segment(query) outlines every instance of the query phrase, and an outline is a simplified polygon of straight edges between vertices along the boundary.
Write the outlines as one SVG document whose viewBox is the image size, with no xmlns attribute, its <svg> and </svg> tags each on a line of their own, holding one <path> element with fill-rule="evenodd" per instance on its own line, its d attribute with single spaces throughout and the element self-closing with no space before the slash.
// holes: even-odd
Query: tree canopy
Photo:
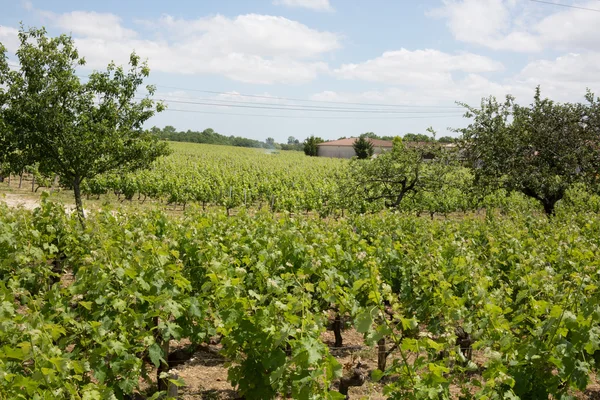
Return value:
<svg viewBox="0 0 600 400">
<path fill-rule="evenodd" d="M 84 84 L 77 75 L 76 68 L 86 63 L 79 55 L 71 36 L 47 37 L 45 29 L 21 29 L 19 33 L 20 46 L 16 53 L 20 66 L 20 70 L 9 70 L 4 49 L 1 49 L 0 68 L 0 81 L 7 89 L 0 89 L 0 97 L 4 103 L 1 113 L 4 127 L 1 140 L 11 145 L 3 148 L 2 157 L 12 163 L 37 164 L 40 172 L 59 175 L 61 183 L 74 189 L 77 210 L 82 222 L 84 217 L 80 191 L 81 184 L 84 180 L 109 171 L 130 171 L 148 166 L 155 159 L 169 152 L 167 144 L 143 128 L 143 124 L 157 112 L 162 111 L 164 107 L 150 98 L 155 90 L 153 86 L 146 86 L 147 95 L 140 101 L 136 98 L 143 95 L 138 91 L 149 74 L 149 67 L 134 53 L 130 55 L 128 71 L 110 62 L 105 72 L 92 72 Z"/>
<path fill-rule="evenodd" d="M 316 137 L 313 135 L 304 140 L 303 147 L 304 153 L 309 156 L 317 156 L 318 154 L 318 144 L 323 142 L 323 139 L 319 137 Z"/>
<path fill-rule="evenodd" d="M 393 142 L 393 147 L 391 151 L 384 152 L 372 160 L 364 160 L 354 159 L 351 163 L 351 177 L 347 186 L 348 196 L 356 196 L 362 201 L 371 202 L 383 200 L 386 206 L 392 208 L 397 208 L 407 196 L 434 186 L 436 181 L 441 179 L 446 169 L 446 162 L 442 162 L 439 145 L 432 143 L 426 146 L 407 146 L 400 137 L 396 137 Z M 435 154 L 439 157 L 432 161 L 427 161 L 430 154 Z"/>
<path fill-rule="evenodd" d="M 369 139 L 361 135 L 352 145 L 356 155 L 358 159 L 366 159 L 371 157 L 374 153 L 374 149 L 373 142 Z"/>
<path fill-rule="evenodd" d="M 425 142 L 432 141 L 432 138 L 425 134 L 408 133 L 403 136 L 403 140 L 406 141 L 410 141 Z"/>
<path fill-rule="evenodd" d="M 456 130 L 462 134 L 462 145 L 475 174 L 475 182 L 481 187 L 493 189 L 503 187 L 510 191 L 520 192 L 539 201 L 548 215 L 554 213 L 556 203 L 564 197 L 566 191 L 576 183 L 582 183 L 590 187 L 597 187 L 599 182 L 600 160 L 600 101 L 589 91 L 586 96 L 587 103 L 559 103 L 541 97 L 539 86 L 535 91 L 534 102 L 528 106 L 519 106 L 510 94 L 502 104 L 493 97 L 483 99 L 479 109 L 463 104 L 467 109 L 466 116 L 473 120 L 466 128 Z"/>
</svg>

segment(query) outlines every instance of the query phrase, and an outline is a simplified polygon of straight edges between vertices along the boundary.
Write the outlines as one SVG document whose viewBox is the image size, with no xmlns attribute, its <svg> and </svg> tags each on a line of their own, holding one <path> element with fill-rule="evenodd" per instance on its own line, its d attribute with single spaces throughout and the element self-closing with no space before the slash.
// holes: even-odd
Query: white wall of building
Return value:
<svg viewBox="0 0 600 400">
<path fill-rule="evenodd" d="M 356 154 L 352 146 L 335 146 L 328 145 L 324 146 L 318 146 L 318 151 L 317 155 L 320 157 L 341 158 L 346 158 L 348 159 L 354 157 Z M 374 147 L 374 154 L 379 154 L 382 152 L 382 148 Z M 387 148 L 383 151 L 388 150 Z"/>
</svg>

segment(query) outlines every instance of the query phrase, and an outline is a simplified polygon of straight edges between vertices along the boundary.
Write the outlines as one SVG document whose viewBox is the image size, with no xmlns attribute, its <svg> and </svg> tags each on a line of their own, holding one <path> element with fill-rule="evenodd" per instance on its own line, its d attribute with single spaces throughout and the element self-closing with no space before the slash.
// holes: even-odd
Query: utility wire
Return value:
<svg viewBox="0 0 600 400">
<path fill-rule="evenodd" d="M 215 115 L 248 116 L 246 117 L 267 117 L 293 119 L 352 119 L 363 120 L 385 120 L 408 119 L 437 118 L 453 118 L 462 117 L 462 114 L 442 115 L 418 116 L 372 117 L 335 116 L 312 116 L 284 115 L 262 114 L 254 114 L 232 113 L 213 111 L 193 110 L 177 109 L 167 108 L 163 111 L 170 112 L 178 112 L 195 113 Z"/>
<path fill-rule="evenodd" d="M 595 12 L 600 12 L 600 9 L 595 9 L 578 6 L 570 5 L 559 3 L 555 3 L 550 1 L 538 0 L 530 0 L 530 1 L 538 3 L 551 5 L 582 10 L 590 11 Z"/>
<path fill-rule="evenodd" d="M 170 89 L 196 92 L 212 94 L 264 99 L 316 103 L 330 104 L 353 105 L 372 107 L 376 106 L 381 107 L 412 108 L 450 109 L 455 110 L 464 109 L 460 106 L 443 106 L 415 104 L 396 104 L 352 102 L 317 100 L 284 97 L 260 95 L 236 93 L 185 88 L 163 85 L 154 84 L 155 87 Z M 228 101 L 243 104 L 254 104 L 256 103 L 245 101 L 247 102 L 233 100 L 221 99 L 215 99 L 211 98 L 207 100 L 214 101 Z M 320 106 L 305 105 L 307 106 L 297 105 L 297 107 L 316 108 Z M 76 75 L 81 78 L 89 78 L 89 75 Z M 271 105 L 286 106 L 285 104 L 275 103 L 270 103 Z M 19 69 L 19 65 L 8 65 Z M 348 112 L 355 109 L 348 108 Z M 168 101 L 176 102 L 173 99 Z M 324 105 L 319 108 L 326 108 Z M 177 96 L 169 96 L 172 97 L 179 97 Z M 269 103 L 262 103 L 266 105 Z M 435 112 L 433 110 L 429 112 Z"/>
<path fill-rule="evenodd" d="M 195 100 L 215 102 L 222 102 L 226 104 L 240 104 L 263 105 L 268 105 L 286 107 L 293 107 L 291 106 L 306 108 L 331 109 L 332 110 L 360 110 L 360 108 L 335 106 L 309 105 L 277 103 L 269 102 L 262 102 L 236 100 L 215 98 L 213 97 L 195 97 L 175 96 L 169 95 L 168 98 L 163 98 L 162 101 L 189 100 Z M 445 108 L 462 109 L 462 107 L 452 106 L 453 107 L 443 106 L 422 106 L 425 107 L 430 107 L 435 109 L 429 112 L 436 112 L 435 108 L 445 109 Z M 398 105 L 397 107 L 402 108 L 412 106 L 402 106 Z M 380 110 L 383 111 L 390 111 L 388 110 Z"/>
<path fill-rule="evenodd" d="M 285 107 L 281 106 L 246 105 L 234 104 L 225 104 L 210 102 L 204 102 L 184 101 L 174 100 L 158 99 L 156 100 L 167 102 L 181 104 L 186 104 L 210 106 L 258 109 L 283 110 L 294 111 L 319 112 L 348 113 L 361 113 L 384 114 L 429 114 L 433 112 L 438 113 L 456 113 L 456 111 L 410 111 L 388 110 L 374 109 L 376 110 L 358 109 L 345 109 L 341 108 L 335 109 L 325 109 L 321 108 L 309 109 L 298 106 Z"/>
<path fill-rule="evenodd" d="M 439 106 L 417 105 L 386 104 L 380 103 L 371 103 L 351 102 L 316 100 L 305 99 L 273 96 L 248 94 L 225 92 L 195 89 L 176 87 L 155 84 L 156 88 L 164 88 L 178 90 L 197 92 L 212 94 L 226 95 L 243 97 L 258 98 L 276 100 L 282 100 L 302 102 L 327 103 L 332 104 L 358 105 L 365 106 L 395 107 L 420 107 L 447 108 L 463 108 L 459 106 Z"/>
</svg>

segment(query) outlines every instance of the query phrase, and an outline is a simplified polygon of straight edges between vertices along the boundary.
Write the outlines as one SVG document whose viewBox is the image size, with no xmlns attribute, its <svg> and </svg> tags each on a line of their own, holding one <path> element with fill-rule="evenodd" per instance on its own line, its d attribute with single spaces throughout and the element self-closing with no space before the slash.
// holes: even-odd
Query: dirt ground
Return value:
<svg viewBox="0 0 600 400">
<path fill-rule="evenodd" d="M 228 361 L 219 355 L 220 345 L 211 345 L 198 350 L 192 359 L 176 368 L 174 372 L 186 382 L 186 386 L 179 390 L 180 398 L 186 400 L 210 399 L 219 400 L 231 400 L 237 398 L 237 393 L 227 380 L 227 369 L 224 365 Z M 333 347 L 334 341 L 333 332 L 327 331 L 322 336 L 322 340 L 330 346 L 331 353 L 344 367 L 344 371 L 351 369 L 360 361 L 365 366 L 369 372 L 377 368 L 377 358 L 376 349 L 365 346 L 362 334 L 357 333 L 353 328 L 343 332 L 344 346 L 340 348 Z M 382 393 L 383 385 L 367 381 L 362 387 L 350 387 L 349 393 L 350 399 L 363 399 L 382 400 L 387 398 Z M 180 347 L 184 343 L 172 343 L 172 348 Z"/>
<path fill-rule="evenodd" d="M 237 398 L 237 393 L 227 380 L 226 359 L 219 355 L 220 345 L 211 345 L 198 350 L 192 359 L 176 368 L 177 375 L 186 382 L 186 386 L 179 389 L 179 398 L 186 400 L 210 399 L 215 400 L 232 400 Z M 348 371 L 359 362 L 365 365 L 370 377 L 370 372 L 377 368 L 377 350 L 364 344 L 363 336 L 352 328 L 343 331 L 344 346 L 340 348 L 334 348 L 334 336 L 332 331 L 323 332 L 322 339 L 330 348 L 330 352 L 344 367 L 344 372 Z M 350 388 L 349 393 L 350 399 L 383 400 L 387 398 L 383 394 L 384 383 L 375 383 L 368 380 L 363 386 Z M 592 377 L 592 381 L 584 393 L 574 393 L 576 398 L 582 400 L 600 400 L 600 386 L 596 377 Z M 388 366 L 392 358 L 400 357 L 395 351 L 388 360 Z M 455 388 L 450 392 L 458 398 L 459 390 Z M 173 347 L 176 348 L 184 344 L 175 343 Z M 474 353 L 474 359 L 479 362 L 478 358 Z"/>
<path fill-rule="evenodd" d="M 27 197 L 19 194 L 5 193 L 2 195 L 0 195 L 0 202 L 4 202 L 10 207 L 22 207 L 29 210 L 33 210 L 40 205 L 39 199 Z"/>
</svg>

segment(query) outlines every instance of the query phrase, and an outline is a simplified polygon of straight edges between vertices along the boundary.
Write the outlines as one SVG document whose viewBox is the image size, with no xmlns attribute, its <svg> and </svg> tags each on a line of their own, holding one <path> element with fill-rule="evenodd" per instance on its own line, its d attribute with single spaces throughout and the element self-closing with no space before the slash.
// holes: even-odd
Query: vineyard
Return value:
<svg viewBox="0 0 600 400">
<path fill-rule="evenodd" d="M 126 214 L 107 210 L 90 214 L 83 229 L 75 216 L 53 202 L 43 201 L 42 207 L 32 212 L 0 206 L 0 325 L 0 397 L 5 398 L 132 398 L 136 392 L 152 397 L 156 389 L 186 391 L 185 384 L 173 371 L 203 347 L 217 343 L 233 389 L 247 400 L 289 397 L 296 399 L 343 399 L 355 386 L 377 382 L 384 397 L 397 399 L 452 398 L 580 398 L 594 379 L 600 360 L 600 220 L 597 215 L 566 209 L 551 220 L 540 214 L 510 211 L 436 219 L 386 212 L 335 219 L 301 215 L 275 214 L 265 210 L 250 214 L 242 210 L 233 218 L 222 212 L 203 212 L 201 206 L 189 207 L 180 217 L 167 216 L 162 210 Z M 377 351 L 377 368 L 342 364 L 331 354 L 344 345 L 344 335 L 351 330 L 363 336 L 363 346 Z M 326 330 L 333 330 L 335 344 L 322 340 Z M 182 348 L 168 348 L 173 341 L 188 344 Z"/>
<path fill-rule="evenodd" d="M 386 208 L 383 200 L 366 202 L 359 196 L 351 176 L 350 166 L 347 160 L 304 156 L 301 152 L 289 151 L 275 152 L 262 149 L 253 149 L 201 144 L 171 142 L 170 146 L 173 150 L 172 155 L 157 160 L 150 169 L 127 173 L 116 173 L 101 175 L 83 184 L 82 192 L 90 199 L 116 197 L 120 202 L 133 201 L 140 203 L 152 202 L 161 204 L 169 209 L 184 210 L 188 204 L 196 204 L 204 209 L 213 208 L 221 209 L 228 214 L 233 210 L 247 209 L 256 210 L 266 209 L 275 212 L 305 213 L 323 216 L 341 216 L 349 212 L 377 212 Z M 466 167 L 443 167 L 449 171 L 437 185 L 434 191 L 422 191 L 406 199 L 397 209 L 408 212 L 446 215 L 457 212 L 466 213 L 485 207 L 519 207 L 526 212 L 539 209 L 530 199 L 518 194 L 509 194 L 502 190 L 482 195 L 473 191 L 473 177 Z M 600 197 L 575 189 L 568 199 L 571 205 L 585 203 L 585 209 L 600 210 Z M 38 176 L 37 181 L 50 185 L 51 179 Z"/>
<path fill-rule="evenodd" d="M 539 85 L 530 103 L 517 102 L 514 96 L 483 98 L 477 108 L 458 101 L 468 122 L 447 130 L 457 137 L 437 140 L 437 133 L 395 136 L 385 152 L 374 152 L 374 132 L 365 132 L 352 143 L 356 157 L 350 160 L 315 158 L 321 138 L 313 135 L 302 144 L 291 135 L 285 148 L 268 137 L 263 149 L 186 143 L 168 143 L 165 138 L 263 146 L 262 142 L 206 131 L 177 133 L 174 127 L 146 129 L 151 118 L 162 111 L 194 111 L 170 108 L 167 103 L 309 112 L 373 113 L 414 113 L 383 104 L 384 109 L 345 108 L 260 102 L 235 104 L 154 99 L 158 86 L 148 84 L 149 61 L 132 52 L 125 67 L 111 62 L 103 69 L 81 75 L 86 62 L 71 35 L 49 36 L 46 29 L 20 26 L 17 51 L 0 44 L 0 187 L 12 206 L 0 201 L 0 399 L 247 399 L 382 399 L 533 400 L 600 399 L 600 99 L 587 89 L 582 103 L 562 103 L 542 97 Z M 294 60 L 271 55 L 270 67 Z M 95 20 L 110 23 L 110 14 L 93 14 Z M 19 196 L 27 196 L 27 207 L 15 206 Z M 357 72 L 360 64 L 340 68 Z M 330 138 L 336 132 L 318 128 Z M 38 10 L 51 20 L 55 13 Z M 443 75 L 462 70 L 451 66 Z M 384 52 L 386 62 L 397 52 Z M 431 107 L 410 102 L 405 107 Z"/>
<path fill-rule="evenodd" d="M 300 152 L 289 152 L 279 153 L 261 149 L 238 148 L 225 146 L 184 143 L 170 143 L 174 154 L 156 161 L 150 169 L 126 174 L 115 173 L 100 176 L 86 184 L 82 192 L 91 196 L 115 194 L 121 199 L 157 200 L 181 209 L 191 202 L 204 206 L 219 206 L 228 210 L 240 207 L 269 208 L 274 211 L 301 211 L 326 210 L 322 205 L 337 207 L 340 201 L 337 195 L 337 184 L 343 177 L 346 165 L 342 160 L 318 158 L 309 159 Z"/>
</svg>

